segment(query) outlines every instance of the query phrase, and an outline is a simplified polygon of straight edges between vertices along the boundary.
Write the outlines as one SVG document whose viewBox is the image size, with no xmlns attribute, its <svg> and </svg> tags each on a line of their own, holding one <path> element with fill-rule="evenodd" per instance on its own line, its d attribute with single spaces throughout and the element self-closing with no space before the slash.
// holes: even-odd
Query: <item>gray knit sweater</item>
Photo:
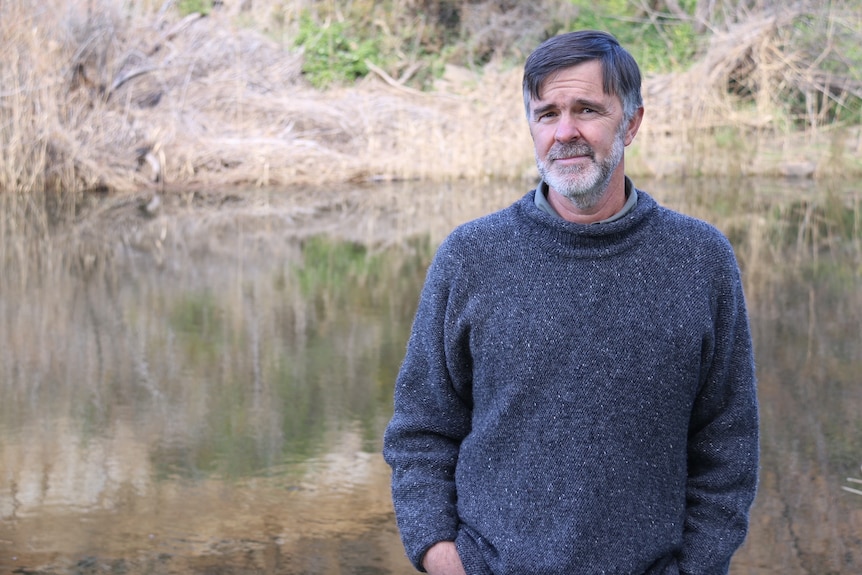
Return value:
<svg viewBox="0 0 862 575">
<path fill-rule="evenodd" d="M 723 574 L 745 536 L 756 485 L 758 461 L 758 424 L 752 346 L 739 272 L 731 246 L 713 226 L 662 207 L 641 190 L 635 210 L 617 222 L 584 226 L 557 219 L 536 207 L 532 192 L 506 209 L 459 227 L 442 243 L 429 270 L 396 388 L 394 414 L 384 436 L 384 457 L 392 468 L 392 492 L 399 529 L 409 557 L 420 571 L 423 553 L 435 542 L 454 539 L 468 575 L 612 574 L 673 573 Z"/>
</svg>

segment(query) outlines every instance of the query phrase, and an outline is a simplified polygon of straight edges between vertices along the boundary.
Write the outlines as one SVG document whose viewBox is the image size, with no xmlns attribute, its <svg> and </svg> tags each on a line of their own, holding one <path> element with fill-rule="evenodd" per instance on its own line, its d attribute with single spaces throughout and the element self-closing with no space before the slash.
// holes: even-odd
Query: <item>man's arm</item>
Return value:
<svg viewBox="0 0 862 575">
<path fill-rule="evenodd" d="M 689 430 L 687 500 L 683 548 L 679 558 L 680 571 L 684 573 L 723 574 L 728 573 L 731 557 L 742 543 L 747 533 L 750 507 L 756 492 L 759 454 L 758 441 L 758 414 L 753 350 L 741 282 L 737 271 L 731 275 L 732 283 L 719 298 L 714 340 L 704 381 L 693 409 Z"/>
<path fill-rule="evenodd" d="M 456 540 L 460 521 L 458 515 L 455 482 L 455 469 L 462 439 L 470 432 L 472 413 L 470 403 L 469 380 L 470 362 L 466 330 L 459 326 L 457 296 L 453 294 L 453 273 L 447 269 L 447 263 L 457 265 L 457 259 L 444 257 L 439 250 L 429 270 L 421 296 L 405 358 L 396 381 L 394 412 L 384 436 L 384 457 L 392 468 L 392 494 L 399 530 L 408 556 L 417 568 L 422 569 L 422 560 L 436 543 Z M 433 561 L 439 550 L 427 557 Z"/>
</svg>

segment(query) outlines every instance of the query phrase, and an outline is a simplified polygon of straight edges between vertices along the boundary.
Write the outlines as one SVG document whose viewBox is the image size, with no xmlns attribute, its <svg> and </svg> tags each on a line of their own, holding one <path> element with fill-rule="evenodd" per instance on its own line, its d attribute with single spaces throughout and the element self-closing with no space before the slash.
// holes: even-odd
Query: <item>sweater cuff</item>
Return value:
<svg viewBox="0 0 862 575">
<path fill-rule="evenodd" d="M 430 536 L 421 543 L 415 546 L 408 548 L 407 553 L 409 559 L 416 569 L 420 572 L 426 572 L 422 565 L 422 562 L 428 550 L 437 543 L 444 541 L 455 541 L 457 534 L 453 533 L 448 535 L 444 534 L 442 535 L 438 533 Z"/>
<path fill-rule="evenodd" d="M 456 540 L 456 546 L 464 568 L 465 572 L 470 575 L 493 575 L 493 573 L 487 564 L 478 547 L 476 542 L 467 530 L 461 529 Z"/>
</svg>

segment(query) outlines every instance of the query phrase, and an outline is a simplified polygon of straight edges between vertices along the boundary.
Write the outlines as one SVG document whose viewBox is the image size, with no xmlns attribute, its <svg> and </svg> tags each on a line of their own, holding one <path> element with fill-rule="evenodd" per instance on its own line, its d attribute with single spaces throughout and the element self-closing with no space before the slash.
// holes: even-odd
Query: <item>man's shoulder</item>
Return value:
<svg viewBox="0 0 862 575">
<path fill-rule="evenodd" d="M 666 254 L 670 254 L 679 263 L 687 261 L 701 265 L 705 262 L 710 262 L 715 269 L 737 268 L 735 252 L 729 239 L 724 232 L 711 222 L 658 204 L 656 211 L 654 229 L 659 239 L 654 244 Z"/>
<path fill-rule="evenodd" d="M 508 206 L 496 211 L 484 215 L 461 224 L 454 228 L 447 238 L 446 242 L 458 242 L 487 241 L 497 236 L 511 233 L 512 229 L 523 225 L 521 215 L 525 207 L 529 205 L 528 198 L 532 197 L 532 191 Z"/>
<path fill-rule="evenodd" d="M 724 244 L 728 242 L 726 235 L 715 225 L 708 221 L 680 211 L 670 208 L 659 203 L 644 192 L 639 190 L 639 196 L 645 196 L 656 205 L 655 216 L 656 226 L 663 232 L 676 235 L 682 235 L 693 241 L 704 241 Z"/>
</svg>

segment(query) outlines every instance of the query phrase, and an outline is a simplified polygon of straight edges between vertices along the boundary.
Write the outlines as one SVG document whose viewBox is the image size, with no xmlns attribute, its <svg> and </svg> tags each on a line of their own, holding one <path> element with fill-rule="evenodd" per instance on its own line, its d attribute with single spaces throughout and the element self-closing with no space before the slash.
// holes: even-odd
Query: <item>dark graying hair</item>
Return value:
<svg viewBox="0 0 862 575">
<path fill-rule="evenodd" d="M 526 111 L 529 117 L 529 104 L 531 99 L 540 99 L 543 85 L 549 76 L 558 71 L 590 60 L 600 60 L 603 79 L 603 89 L 606 94 L 618 96 L 622 102 L 625 122 L 631 119 L 642 104 L 641 85 L 641 73 L 635 60 L 619 43 L 614 36 L 606 32 L 591 30 L 580 30 L 559 35 L 546 40 L 528 57 L 524 67 L 523 90 Z"/>
</svg>

